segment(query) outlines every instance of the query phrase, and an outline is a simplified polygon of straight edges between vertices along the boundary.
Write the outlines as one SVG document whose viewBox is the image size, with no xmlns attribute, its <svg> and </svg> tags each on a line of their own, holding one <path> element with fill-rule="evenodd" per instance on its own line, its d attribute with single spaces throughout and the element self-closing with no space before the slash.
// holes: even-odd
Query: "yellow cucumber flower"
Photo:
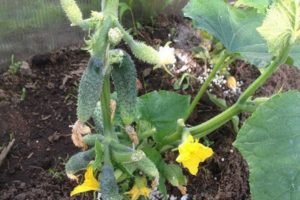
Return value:
<svg viewBox="0 0 300 200">
<path fill-rule="evenodd" d="M 96 178 L 94 177 L 93 172 L 93 167 L 89 165 L 86 171 L 84 177 L 85 175 L 85 179 L 83 183 L 83 184 L 76 186 L 72 191 L 70 195 L 72 196 L 77 194 L 89 191 L 98 191 L 100 188 L 100 184 Z"/>
<path fill-rule="evenodd" d="M 151 191 L 148 187 L 147 189 L 146 182 L 146 178 L 136 178 L 135 184 L 130 191 L 123 193 L 131 196 L 131 200 L 138 200 L 140 196 L 149 197 Z"/>
<path fill-rule="evenodd" d="M 213 150 L 210 148 L 203 145 L 193 138 L 193 136 L 189 135 L 185 141 L 181 144 L 180 144 L 178 148 L 179 152 L 179 155 L 176 160 L 177 162 L 182 163 L 183 166 L 187 168 L 192 175 L 197 175 L 199 163 L 203 162 L 213 154 Z"/>
</svg>

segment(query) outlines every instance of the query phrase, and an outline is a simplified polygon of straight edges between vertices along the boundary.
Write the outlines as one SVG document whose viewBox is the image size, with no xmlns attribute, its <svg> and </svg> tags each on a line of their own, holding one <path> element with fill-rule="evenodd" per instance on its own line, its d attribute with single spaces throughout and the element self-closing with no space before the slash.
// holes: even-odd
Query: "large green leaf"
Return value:
<svg viewBox="0 0 300 200">
<path fill-rule="evenodd" d="M 173 133 L 176 129 L 177 124 L 177 120 L 184 117 L 188 109 L 190 101 L 190 96 L 177 94 L 177 93 L 165 91 L 155 91 L 140 97 L 138 103 L 138 108 L 140 115 L 140 119 L 145 120 L 151 123 L 158 130 L 154 136 L 155 140 L 159 142 L 166 136 Z"/>
<path fill-rule="evenodd" d="M 259 67 L 263 66 L 269 62 L 271 58 L 266 43 L 257 31 L 256 28 L 261 25 L 265 15 L 257 13 L 255 9 L 240 9 L 229 5 L 222 0 L 191 0 L 184 9 L 185 16 L 191 18 L 194 24 L 197 28 L 205 30 L 221 41 L 228 50 L 235 53 L 239 53 L 249 62 Z"/>
<path fill-rule="evenodd" d="M 268 45 L 270 51 L 275 55 L 279 55 L 281 50 L 285 48 L 288 44 L 292 46 L 292 50 L 290 54 L 294 61 L 294 64 L 300 67 L 299 63 L 299 59 L 300 53 L 299 55 L 300 25 L 299 23 L 300 19 L 300 1 L 296 0 L 278 0 L 273 3 L 271 7 L 268 11 L 265 19 L 262 25 L 258 29 L 259 33 L 264 37 Z"/>
<path fill-rule="evenodd" d="M 238 0 L 235 5 L 238 6 L 243 6 L 252 7 L 256 9 L 260 12 L 264 12 L 267 8 L 271 2 L 271 0 Z"/>
<path fill-rule="evenodd" d="M 293 60 L 293 65 L 299 68 L 300 68 L 300 45 L 294 45 L 291 50 L 290 55 Z"/>
<path fill-rule="evenodd" d="M 293 200 L 300 199 L 300 153 L 299 155 L 300 145 L 300 92 L 293 91 L 275 96 L 265 103 L 261 105 L 245 123 L 239 133 L 236 141 L 234 144 L 240 151 L 247 161 L 250 169 L 250 187 L 253 200 Z"/>
</svg>

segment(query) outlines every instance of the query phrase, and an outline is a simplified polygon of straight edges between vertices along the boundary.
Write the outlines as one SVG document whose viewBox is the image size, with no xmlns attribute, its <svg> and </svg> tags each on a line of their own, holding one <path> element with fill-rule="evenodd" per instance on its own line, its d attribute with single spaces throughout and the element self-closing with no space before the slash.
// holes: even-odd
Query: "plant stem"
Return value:
<svg viewBox="0 0 300 200">
<path fill-rule="evenodd" d="M 215 130 L 224 124 L 228 121 L 234 116 L 238 114 L 240 111 L 239 106 L 235 104 L 235 105 L 232 106 L 225 111 L 221 113 L 213 118 L 201 124 L 190 128 L 186 128 L 186 131 L 190 132 L 192 135 L 197 136 L 203 137 L 207 135 Z M 176 142 L 176 141 L 181 139 L 182 136 L 180 132 L 176 132 L 176 133 L 171 135 L 163 140 L 162 144 L 170 144 Z"/>
<path fill-rule="evenodd" d="M 104 9 L 104 14 L 106 15 L 110 15 L 115 17 L 118 18 L 118 14 L 119 0 L 110 0 L 106 1 Z"/>
<path fill-rule="evenodd" d="M 209 85 L 215 76 L 216 74 L 223 65 L 225 61 L 228 57 L 228 54 L 223 51 L 221 54 L 221 56 L 211 72 L 208 77 L 203 84 L 192 102 L 184 119 L 186 121 L 190 116 L 193 112 L 200 100 L 206 91 Z"/>
<path fill-rule="evenodd" d="M 242 112 L 246 102 L 255 92 L 259 87 L 263 85 L 266 80 L 274 73 L 279 66 L 285 62 L 288 57 L 289 47 L 286 47 L 278 57 L 267 66 L 265 71 L 244 91 L 236 103 L 223 112 L 209 120 L 201 124 L 187 129 L 191 134 L 200 138 L 206 136 L 230 120 L 234 116 Z M 181 134 L 176 133 L 171 135 L 163 140 L 161 144 L 170 144 L 175 142 L 181 139 Z"/>
<path fill-rule="evenodd" d="M 111 118 L 110 101 L 110 76 L 108 76 L 106 75 L 104 79 L 102 95 L 101 96 L 101 106 L 103 118 L 104 134 L 106 136 L 112 134 L 112 127 Z"/>
<path fill-rule="evenodd" d="M 265 82 L 273 73 L 277 69 L 279 65 L 283 63 L 286 59 L 285 58 L 283 62 L 282 59 L 283 58 L 278 58 L 271 62 L 271 63 L 263 73 L 243 92 L 239 98 L 237 102 L 237 103 L 241 103 L 241 104 L 247 101 L 249 97 L 251 97 L 259 87 L 261 87 Z"/>
<path fill-rule="evenodd" d="M 188 130 L 192 135 L 197 136 L 195 135 L 203 137 L 207 135 L 221 126 L 231 119 L 234 116 L 240 113 L 241 110 L 239 104 L 236 103 L 223 112 L 211 119 L 199 125 L 189 128 L 188 129 Z"/>
<path fill-rule="evenodd" d="M 106 0 L 101 0 L 101 11 L 105 11 L 104 10 L 106 4 Z"/>
<path fill-rule="evenodd" d="M 104 134 L 107 137 L 111 137 L 115 139 L 117 139 L 117 137 L 113 130 L 113 128 L 111 118 L 111 112 L 110 103 L 111 99 L 110 95 L 110 73 L 107 73 L 109 60 L 108 54 L 109 48 L 109 44 L 107 40 L 108 37 L 107 34 L 112 25 L 112 18 L 117 18 L 118 16 L 118 12 L 119 0 L 102 0 L 101 7 L 105 17 L 103 25 L 101 30 L 99 31 L 97 41 L 97 47 L 95 51 L 95 54 L 102 58 L 103 58 L 105 65 L 105 70 L 103 88 L 100 100 L 101 100 L 101 106 L 103 118 Z"/>
<path fill-rule="evenodd" d="M 188 129 L 191 133 L 192 135 L 196 135 L 202 137 L 206 136 L 207 135 L 228 121 L 234 116 L 238 114 L 243 111 L 243 107 L 248 99 L 253 95 L 258 88 L 262 86 L 265 82 L 276 70 L 279 66 L 285 62 L 288 56 L 289 48 L 287 48 L 283 53 L 282 55 L 278 56 L 275 60 L 271 62 L 264 72 L 243 92 L 236 103 L 220 114 L 209 120 L 208 121 L 201 124 Z M 210 130 L 205 132 L 205 130 L 209 130 L 208 129 Z"/>
</svg>

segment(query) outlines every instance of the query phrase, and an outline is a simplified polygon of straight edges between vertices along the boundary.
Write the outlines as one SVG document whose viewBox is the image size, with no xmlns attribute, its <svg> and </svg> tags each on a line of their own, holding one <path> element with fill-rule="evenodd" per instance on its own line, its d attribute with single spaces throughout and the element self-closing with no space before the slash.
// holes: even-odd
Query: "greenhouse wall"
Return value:
<svg viewBox="0 0 300 200">
<path fill-rule="evenodd" d="M 48 52 L 61 47 L 65 47 L 83 42 L 84 34 L 78 27 L 71 27 L 64 14 L 60 6 L 59 0 L 2 0 L 0 8 L 0 72 L 7 69 L 11 61 L 11 57 L 14 56 L 15 60 L 20 60 L 27 59 L 31 56 Z M 160 0 L 123 0 L 123 3 L 130 4 L 136 20 L 144 21 L 160 13 L 163 9 L 168 10 L 169 13 L 179 12 L 180 8 L 184 5 L 185 1 L 179 0 L 168 0 L 166 8 L 162 7 Z M 76 0 L 85 16 L 88 16 L 91 10 L 100 10 L 101 5 L 101 1 L 97 0 Z M 128 13 L 124 15 L 124 20 L 131 20 Z"/>
</svg>

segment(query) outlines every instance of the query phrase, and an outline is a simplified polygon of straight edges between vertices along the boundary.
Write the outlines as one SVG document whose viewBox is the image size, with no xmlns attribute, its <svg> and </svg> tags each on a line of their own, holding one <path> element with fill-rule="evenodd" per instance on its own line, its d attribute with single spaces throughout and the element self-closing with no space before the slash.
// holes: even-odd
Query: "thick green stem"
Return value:
<svg viewBox="0 0 300 200">
<path fill-rule="evenodd" d="M 105 8 L 106 2 L 106 0 L 101 0 L 101 11 L 103 12 Z"/>
<path fill-rule="evenodd" d="M 102 95 L 101 96 L 101 106 L 103 118 L 104 134 L 106 136 L 113 133 L 112 128 L 111 115 L 110 102 L 110 77 L 106 75 L 104 79 Z"/>
<path fill-rule="evenodd" d="M 228 121 L 234 116 L 238 114 L 240 111 L 239 106 L 237 105 L 233 105 L 233 106 L 229 108 L 225 111 L 211 119 L 199 125 L 189 128 L 185 129 L 193 135 L 195 136 L 195 135 L 203 137 L 212 132 Z M 163 140 L 163 144 L 170 144 L 176 142 L 177 140 L 181 140 L 182 135 L 178 132 L 174 133 L 176 134 L 171 135 Z"/>
<path fill-rule="evenodd" d="M 113 130 L 113 128 L 111 118 L 111 114 L 110 101 L 111 99 L 110 94 L 111 96 L 110 89 L 110 73 L 107 73 L 106 69 L 107 70 L 109 62 L 108 53 L 109 49 L 108 36 L 108 32 L 112 25 L 112 18 L 117 18 L 118 16 L 118 12 L 119 0 L 103 0 L 101 6 L 102 6 L 102 10 L 104 14 L 104 21 L 101 30 L 95 34 L 98 35 L 97 40 L 96 48 L 95 50 L 95 54 L 103 58 L 105 65 L 105 70 L 103 88 L 101 96 L 101 106 L 103 118 L 104 134 L 107 137 L 112 137 L 117 140 L 117 137 Z"/>
<path fill-rule="evenodd" d="M 241 110 L 239 104 L 234 104 L 234 105 L 230 107 L 226 110 L 213 118 L 199 125 L 189 128 L 188 129 L 188 130 L 191 134 L 195 136 L 195 135 L 199 136 L 200 135 L 203 137 L 215 130 L 227 122 L 234 116 L 240 113 Z"/>
<path fill-rule="evenodd" d="M 223 65 L 225 61 L 228 57 L 228 55 L 223 51 L 219 60 L 213 68 L 213 69 L 209 75 L 208 77 L 203 84 L 192 102 L 184 119 L 186 121 L 190 116 L 193 112 L 200 100 L 206 91 L 209 85 L 215 76 L 216 74 Z"/>
<path fill-rule="evenodd" d="M 104 10 L 103 10 L 105 15 L 109 15 L 113 16 L 117 18 L 118 16 L 118 10 L 119 4 L 119 0 L 106 0 L 104 6 Z"/>
<path fill-rule="evenodd" d="M 269 78 L 278 67 L 285 62 L 288 56 L 289 50 L 288 46 L 285 50 L 283 50 L 281 55 L 280 55 L 273 61 L 267 66 L 265 71 L 244 91 L 236 103 L 223 112 L 209 120 L 201 124 L 187 129 L 192 135 L 200 137 L 200 138 L 205 136 L 212 132 L 230 120 L 234 116 L 238 114 L 243 111 L 243 108 L 248 99 L 252 96 L 259 87 L 263 85 L 265 81 Z M 170 144 L 175 142 L 181 139 L 181 135 L 176 133 L 163 140 L 162 144 Z"/>
<path fill-rule="evenodd" d="M 191 134 L 203 137 L 207 135 L 228 121 L 234 116 L 238 114 L 244 110 L 243 108 L 246 102 L 255 92 L 258 88 L 264 84 L 264 83 L 273 73 L 281 64 L 285 62 L 287 58 L 286 53 L 278 57 L 273 61 L 272 61 L 263 73 L 244 91 L 236 103 L 220 114 L 213 118 L 201 124 L 188 129 L 191 133 Z M 210 130 L 208 131 L 205 130 Z"/>
<path fill-rule="evenodd" d="M 265 82 L 273 73 L 278 67 L 280 65 L 285 62 L 287 58 L 278 57 L 278 58 L 271 62 L 271 63 L 263 73 L 245 90 L 239 98 L 237 102 L 238 103 L 242 104 L 248 100 L 248 98 L 252 96 L 258 88 L 262 86 Z"/>
</svg>

